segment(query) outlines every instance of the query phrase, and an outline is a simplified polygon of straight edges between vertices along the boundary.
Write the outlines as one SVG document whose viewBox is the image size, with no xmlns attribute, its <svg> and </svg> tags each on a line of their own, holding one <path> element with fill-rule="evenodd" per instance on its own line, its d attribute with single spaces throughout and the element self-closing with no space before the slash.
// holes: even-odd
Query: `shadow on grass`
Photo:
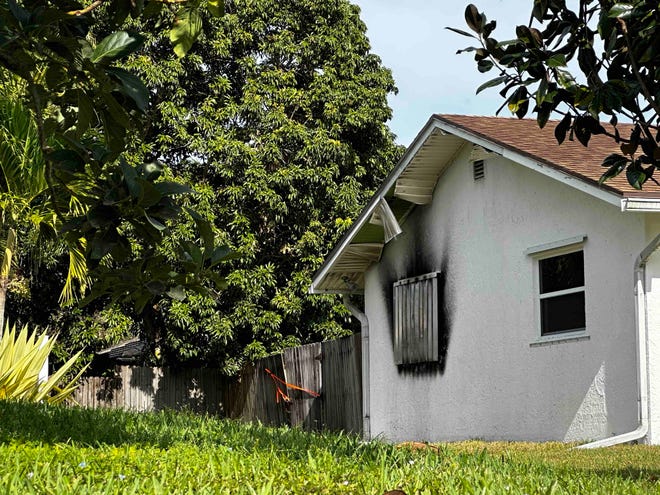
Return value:
<svg viewBox="0 0 660 495">
<path fill-rule="evenodd" d="M 325 433 L 316 434 L 286 427 L 273 428 L 189 412 L 161 411 L 154 413 L 142 413 L 108 409 L 90 409 L 42 404 L 0 401 L 0 442 L 23 441 L 49 444 L 70 443 L 82 446 L 139 444 L 165 448 L 182 443 L 203 446 L 222 445 L 233 449 L 246 451 L 264 449 L 285 454 L 291 457 L 307 457 L 308 450 L 325 449 L 338 456 L 351 456 L 357 451 L 370 450 L 362 444 L 357 436 Z M 373 446 L 373 455 L 377 456 L 390 446 Z M 370 457 L 370 452 L 362 452 Z"/>
</svg>

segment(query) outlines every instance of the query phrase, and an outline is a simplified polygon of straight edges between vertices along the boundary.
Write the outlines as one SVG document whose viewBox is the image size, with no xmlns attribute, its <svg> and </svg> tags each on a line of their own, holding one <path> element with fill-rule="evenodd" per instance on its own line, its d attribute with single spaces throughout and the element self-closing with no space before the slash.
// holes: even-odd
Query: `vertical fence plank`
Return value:
<svg viewBox="0 0 660 495">
<path fill-rule="evenodd" d="M 361 346 L 360 333 L 345 338 L 324 342 L 322 346 L 323 359 L 322 363 L 323 385 L 323 425 L 328 430 L 360 433 L 362 426 L 362 399 L 361 376 Z"/>
<path fill-rule="evenodd" d="M 322 393 L 322 372 L 321 368 L 322 352 L 322 346 L 319 342 L 288 349 L 283 351 L 284 371 L 284 381 L 317 393 Z M 322 421 L 321 406 L 323 398 L 315 398 L 305 392 L 293 389 L 285 390 L 285 392 L 293 401 L 289 404 L 290 422 L 292 426 L 300 426 L 308 430 L 321 430 Z"/>
<path fill-rule="evenodd" d="M 264 423 L 276 426 L 280 426 L 289 424 L 289 416 L 285 406 L 282 402 L 277 403 L 276 387 L 269 375 L 265 373 L 265 368 L 271 370 L 277 377 L 285 377 L 283 360 L 281 355 L 275 355 L 259 360 L 257 368 L 257 376 L 260 387 L 258 390 L 259 396 L 259 415 L 258 419 Z"/>
</svg>

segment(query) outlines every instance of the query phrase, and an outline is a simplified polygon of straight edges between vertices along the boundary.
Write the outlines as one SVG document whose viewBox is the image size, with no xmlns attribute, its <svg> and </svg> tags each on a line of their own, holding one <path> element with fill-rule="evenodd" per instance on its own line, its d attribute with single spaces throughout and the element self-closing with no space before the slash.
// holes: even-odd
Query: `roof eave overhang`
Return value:
<svg viewBox="0 0 660 495">
<path fill-rule="evenodd" d="M 398 179 L 431 136 L 436 133 L 449 134 L 463 139 L 467 142 L 480 146 L 489 152 L 494 153 L 601 200 L 625 211 L 660 211 L 660 200 L 647 198 L 643 199 L 645 208 L 635 202 L 638 208 L 633 208 L 633 201 L 642 201 L 642 198 L 629 198 L 616 191 L 600 187 L 595 183 L 565 171 L 555 165 L 517 151 L 466 129 L 447 120 L 438 115 L 433 115 L 418 134 L 401 159 L 374 195 L 351 227 L 326 259 L 313 278 L 309 291 L 313 294 L 338 293 L 356 293 L 362 290 L 349 288 L 343 289 L 325 289 L 320 286 L 344 251 L 349 247 L 362 227 L 367 223 L 383 198 L 396 184 Z"/>
<path fill-rule="evenodd" d="M 439 131 L 439 120 L 433 115 L 415 138 L 398 163 L 371 199 L 348 231 L 328 256 L 323 264 L 316 273 L 309 288 L 309 293 L 314 294 L 337 293 L 353 293 L 361 291 L 348 288 L 344 290 L 329 290 L 318 287 L 331 270 L 335 262 L 351 243 L 361 229 L 370 219 L 380 202 L 391 188 L 395 186 L 396 181 L 430 136 L 434 133 Z"/>
<path fill-rule="evenodd" d="M 436 116 L 440 123 L 439 127 L 444 131 L 483 147 L 508 159 L 572 187 L 615 206 L 620 207 L 622 195 L 617 192 L 601 188 L 591 182 L 566 172 L 551 164 L 527 155 L 490 140 Z"/>
</svg>

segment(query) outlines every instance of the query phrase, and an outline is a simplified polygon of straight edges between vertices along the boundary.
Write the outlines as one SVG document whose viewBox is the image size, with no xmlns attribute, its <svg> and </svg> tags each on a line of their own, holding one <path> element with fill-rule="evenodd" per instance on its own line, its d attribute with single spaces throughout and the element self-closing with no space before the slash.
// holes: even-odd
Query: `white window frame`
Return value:
<svg viewBox="0 0 660 495">
<path fill-rule="evenodd" d="M 585 285 L 577 287 L 541 294 L 540 267 L 540 262 L 546 259 L 582 251 L 586 262 L 586 254 L 585 245 L 587 238 L 586 234 L 532 247 L 526 250 L 525 254 L 532 257 L 534 301 L 534 314 L 536 322 L 535 329 L 535 340 L 529 345 L 534 346 L 561 342 L 590 340 L 587 332 L 588 322 L 586 322 L 587 312 L 586 267 L 584 275 Z M 574 294 L 582 291 L 585 295 L 585 327 L 543 335 L 542 328 L 541 300 L 569 294 Z"/>
</svg>

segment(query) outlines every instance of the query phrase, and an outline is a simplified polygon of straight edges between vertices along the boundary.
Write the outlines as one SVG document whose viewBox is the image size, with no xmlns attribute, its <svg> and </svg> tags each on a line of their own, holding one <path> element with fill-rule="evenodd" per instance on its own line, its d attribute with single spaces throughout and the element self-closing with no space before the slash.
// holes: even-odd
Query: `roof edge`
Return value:
<svg viewBox="0 0 660 495">
<path fill-rule="evenodd" d="M 430 136 L 439 128 L 439 121 L 436 115 L 432 115 L 414 139 L 402 157 L 371 198 L 349 230 L 343 236 L 335 248 L 327 255 L 326 260 L 316 272 L 313 277 L 308 292 L 311 294 L 327 294 L 328 290 L 316 289 L 321 281 L 327 274 L 338 258 L 349 245 L 362 227 L 368 220 L 375 209 L 388 190 L 394 185 L 397 179 L 406 168 L 412 159 Z"/>
<path fill-rule="evenodd" d="M 572 171 L 534 155 L 522 152 L 504 143 L 464 127 L 439 114 L 433 116 L 438 120 L 439 126 L 442 130 L 488 149 L 506 158 L 526 167 L 604 201 L 614 206 L 620 207 L 620 202 L 623 195 L 609 186 L 599 187 L 597 183 L 592 180 Z"/>
<path fill-rule="evenodd" d="M 651 195 L 636 195 L 622 193 L 607 185 L 601 186 L 594 180 L 537 156 L 522 151 L 452 121 L 450 116 L 439 114 L 433 114 L 416 136 L 402 157 L 371 198 L 351 227 L 342 237 L 313 276 L 308 292 L 312 294 L 343 293 L 350 293 L 350 291 L 319 289 L 318 286 L 373 213 L 383 197 L 395 184 L 399 176 L 403 173 L 429 137 L 438 132 L 450 134 L 483 147 L 523 166 L 619 208 L 623 211 L 660 211 L 660 197 Z"/>
</svg>

